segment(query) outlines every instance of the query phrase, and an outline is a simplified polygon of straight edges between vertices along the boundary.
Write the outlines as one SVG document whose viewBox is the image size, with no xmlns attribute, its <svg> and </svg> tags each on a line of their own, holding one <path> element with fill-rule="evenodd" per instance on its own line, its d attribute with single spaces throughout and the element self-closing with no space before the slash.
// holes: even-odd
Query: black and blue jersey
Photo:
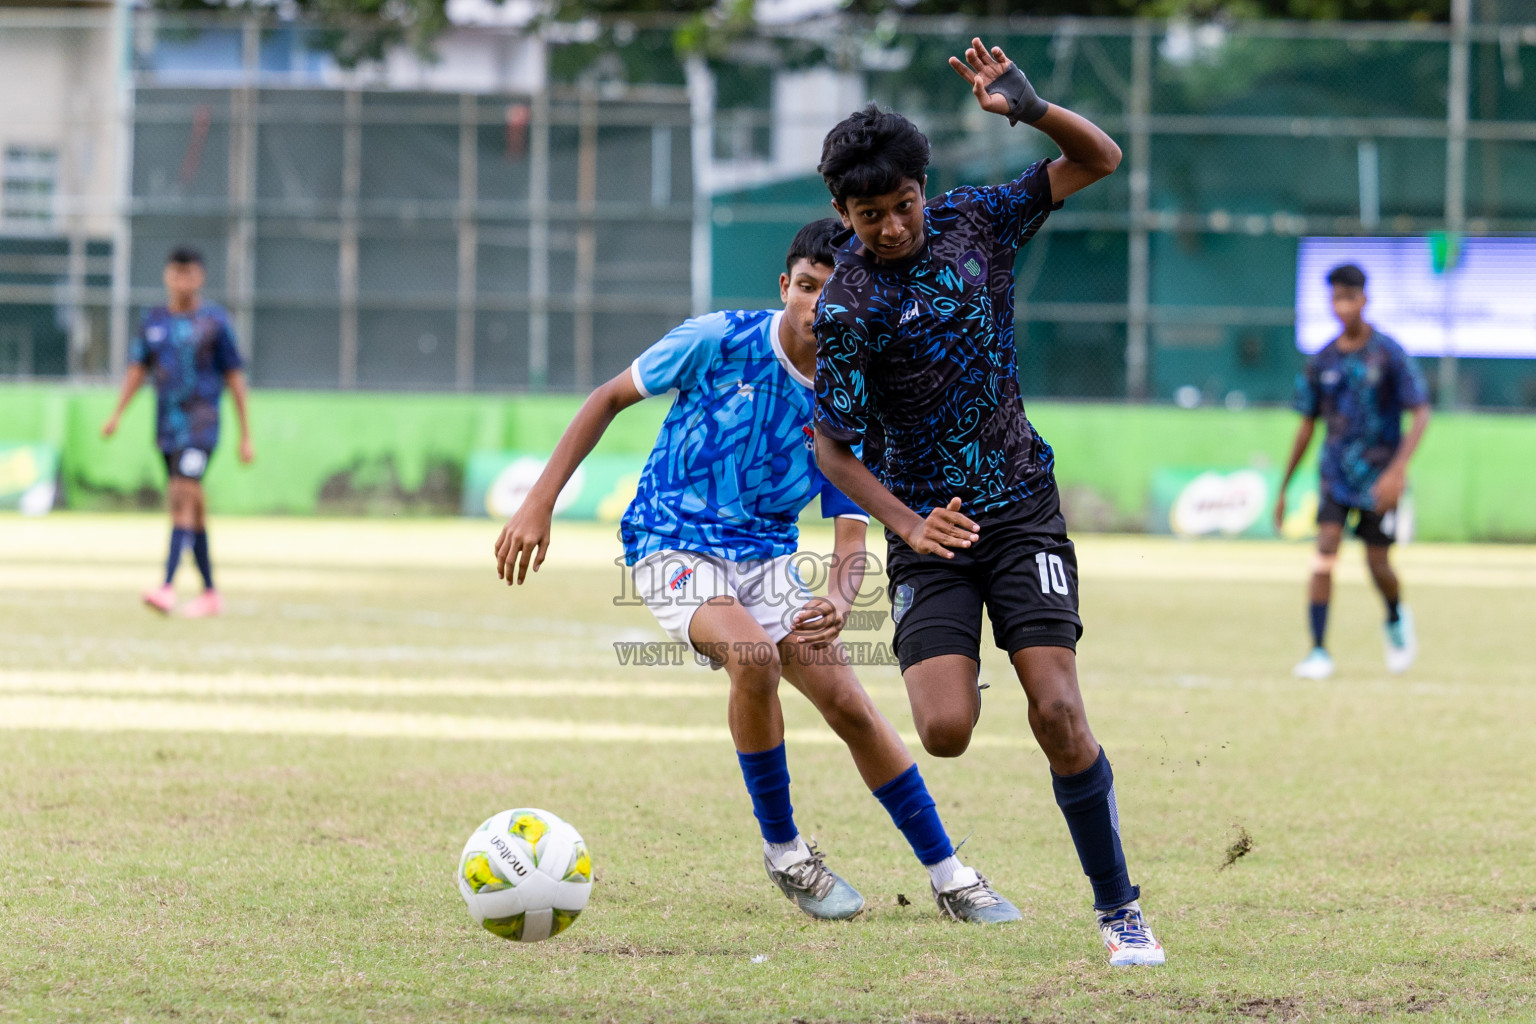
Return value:
<svg viewBox="0 0 1536 1024">
<path fill-rule="evenodd" d="M 191 447 L 210 453 L 217 446 L 220 424 L 219 405 L 226 373 L 243 366 L 225 310 L 217 305 L 205 304 L 188 314 L 175 314 L 160 306 L 148 311 L 132 344 L 129 361 L 145 366 L 157 394 L 156 433 L 158 447 L 168 455 Z"/>
<path fill-rule="evenodd" d="M 816 426 L 830 437 L 853 445 L 873 433 L 883 442 L 883 457 L 865 459 L 884 485 L 913 511 L 921 516 L 959 496 L 968 515 L 999 509 L 1053 488 L 1053 452 L 1028 421 L 1020 395 L 1014 333 L 1014 266 L 1018 252 L 1054 208 L 1044 159 L 1011 182 L 999 186 L 958 188 L 929 200 L 924 213 L 926 239 L 923 248 L 906 262 L 885 264 L 865 255 L 854 237 L 838 251 L 836 267 L 823 289 L 817 321 Z"/>
<path fill-rule="evenodd" d="M 1322 495 L 1350 508 L 1374 509 L 1376 501 L 1370 490 L 1394 456 L 1402 438 L 1402 412 L 1428 402 L 1424 379 L 1398 342 L 1374 329 L 1362 348 L 1345 352 L 1336 339 L 1311 357 L 1298 379 L 1294 408 L 1304 416 L 1324 419 L 1327 434 L 1321 450 L 1320 471 Z"/>
</svg>

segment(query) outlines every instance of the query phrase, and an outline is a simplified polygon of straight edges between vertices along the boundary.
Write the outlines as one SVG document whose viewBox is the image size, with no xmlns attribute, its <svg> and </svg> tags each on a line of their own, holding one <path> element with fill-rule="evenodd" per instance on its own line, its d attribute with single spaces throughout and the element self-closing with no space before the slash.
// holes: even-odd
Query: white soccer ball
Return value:
<svg viewBox="0 0 1536 1024">
<path fill-rule="evenodd" d="M 458 887 L 474 920 L 492 933 L 514 941 L 537 942 L 558 934 L 570 926 L 587 904 L 590 895 L 592 875 L 590 855 L 580 834 L 568 823 L 552 813 L 536 808 L 515 808 L 491 816 L 472 833 L 461 854 L 457 877 Z"/>
</svg>

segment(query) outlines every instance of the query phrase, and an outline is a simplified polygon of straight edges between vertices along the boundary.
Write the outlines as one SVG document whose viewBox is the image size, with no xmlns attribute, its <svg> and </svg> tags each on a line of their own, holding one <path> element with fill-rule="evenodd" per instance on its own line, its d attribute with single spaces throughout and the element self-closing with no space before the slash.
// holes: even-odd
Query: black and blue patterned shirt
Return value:
<svg viewBox="0 0 1536 1024">
<path fill-rule="evenodd" d="M 218 442 L 220 430 L 220 401 L 227 372 L 243 367 L 225 309 L 213 304 L 202 304 L 192 313 L 176 314 L 161 306 L 147 311 L 130 349 L 129 361 L 145 366 L 157 394 L 156 431 L 158 448 L 167 455 L 189 447 L 212 453 Z"/>
<path fill-rule="evenodd" d="M 1005 507 L 1054 487 L 1052 451 L 1027 419 L 1020 395 L 1014 333 L 1014 266 L 1019 249 L 1029 241 L 1053 208 L 1046 160 L 1038 161 L 1014 181 L 994 187 L 961 187 L 929 200 L 924 211 L 926 242 L 918 254 L 901 263 L 883 263 L 865 255 L 855 237 L 839 250 L 836 268 L 823 289 L 817 321 L 816 426 L 830 437 L 853 445 L 870 433 L 883 438 L 883 458 L 866 460 L 882 483 L 920 516 L 958 496 L 969 515 Z"/>
<path fill-rule="evenodd" d="M 1399 343 L 1375 329 L 1362 347 L 1346 353 L 1336 339 L 1312 356 L 1298 379 L 1294 408 L 1304 416 L 1325 420 L 1326 437 L 1321 450 L 1320 473 L 1323 494 L 1348 507 L 1371 509 L 1376 505 L 1371 491 L 1382 470 L 1391 462 L 1401 441 L 1403 411 L 1427 403 L 1427 390 L 1422 377 Z"/>
</svg>

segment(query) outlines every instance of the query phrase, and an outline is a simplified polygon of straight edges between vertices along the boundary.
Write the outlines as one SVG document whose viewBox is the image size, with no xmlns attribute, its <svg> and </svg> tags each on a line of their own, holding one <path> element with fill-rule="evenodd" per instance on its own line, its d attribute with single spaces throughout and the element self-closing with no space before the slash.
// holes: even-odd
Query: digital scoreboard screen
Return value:
<svg viewBox="0 0 1536 1024">
<path fill-rule="evenodd" d="M 1367 274 L 1365 319 L 1403 345 L 1410 355 L 1510 358 L 1536 358 L 1536 237 L 1463 238 L 1459 242 L 1421 237 L 1397 238 L 1310 237 L 1300 239 L 1296 296 L 1297 347 L 1304 353 L 1314 353 L 1339 334 L 1340 327 L 1331 310 L 1327 275 L 1334 266 L 1353 262 Z"/>
</svg>

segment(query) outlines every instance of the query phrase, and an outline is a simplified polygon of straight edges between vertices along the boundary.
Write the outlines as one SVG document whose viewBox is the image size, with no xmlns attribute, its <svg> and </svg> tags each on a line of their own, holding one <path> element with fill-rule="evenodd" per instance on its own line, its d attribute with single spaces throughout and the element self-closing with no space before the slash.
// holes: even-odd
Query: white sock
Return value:
<svg viewBox="0 0 1536 1024">
<path fill-rule="evenodd" d="M 957 855 L 952 854 L 948 857 L 931 865 L 925 865 L 935 889 L 942 891 L 958 871 L 964 867 Z"/>
<path fill-rule="evenodd" d="M 799 847 L 801 841 L 798 835 L 792 840 L 785 843 L 773 843 L 764 841 L 764 850 L 769 859 L 776 864 L 781 856 Z"/>
</svg>

